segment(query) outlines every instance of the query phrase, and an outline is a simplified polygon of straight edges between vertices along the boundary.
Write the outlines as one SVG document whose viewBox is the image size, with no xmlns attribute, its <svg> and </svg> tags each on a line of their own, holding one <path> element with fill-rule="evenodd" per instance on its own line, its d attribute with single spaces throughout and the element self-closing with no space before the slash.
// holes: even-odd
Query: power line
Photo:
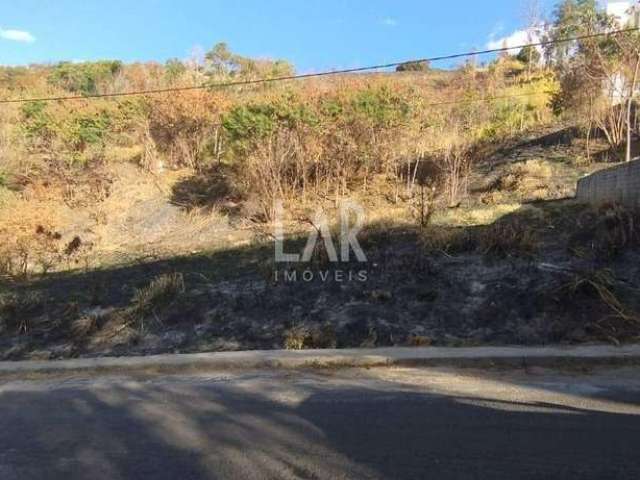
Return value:
<svg viewBox="0 0 640 480">
<path fill-rule="evenodd" d="M 409 63 L 430 63 L 447 60 L 452 60 L 472 56 L 506 52 L 531 47 L 541 47 L 554 44 L 568 43 L 606 36 L 617 35 L 639 31 L 640 27 L 584 35 L 562 39 L 550 40 L 514 46 L 461 53 L 375 65 L 305 74 L 282 76 L 272 78 L 211 83 L 185 87 L 172 87 L 157 89 L 138 90 L 121 92 L 49 97 L 9 99 L 0 100 L 0 104 L 43 102 L 64 101 L 136 96 L 198 90 L 224 88 L 262 84 L 354 73 L 358 73 L 377 70 L 383 70 L 400 66 Z"/>
<path fill-rule="evenodd" d="M 616 30 L 609 32 L 602 32 L 567 38 L 562 39 L 548 40 L 533 43 L 517 45 L 510 47 L 502 47 L 493 49 L 489 49 L 473 52 L 467 52 L 463 53 L 431 58 L 430 59 L 418 60 L 418 62 L 422 62 L 426 61 L 430 62 L 455 59 L 470 56 L 481 55 L 495 53 L 501 53 L 531 47 L 542 47 L 555 44 L 570 43 L 576 41 L 586 40 L 604 36 L 615 35 L 640 31 L 640 27 Z"/>
</svg>

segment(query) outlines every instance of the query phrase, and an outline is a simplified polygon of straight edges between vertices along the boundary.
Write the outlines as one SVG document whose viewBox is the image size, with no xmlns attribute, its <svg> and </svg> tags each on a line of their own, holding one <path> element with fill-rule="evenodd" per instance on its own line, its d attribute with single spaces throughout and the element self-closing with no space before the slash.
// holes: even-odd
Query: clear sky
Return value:
<svg viewBox="0 0 640 480">
<path fill-rule="evenodd" d="M 281 58 L 292 61 L 301 72 L 375 64 L 483 48 L 491 41 L 498 42 L 523 27 L 527 0 L 295 0 L 101 0 L 0 0 L 0 64 L 22 64 L 68 60 L 120 59 L 126 61 L 163 61 L 172 57 L 187 58 L 194 47 L 207 50 L 217 42 L 226 41 L 233 51 L 247 56 Z M 540 6 L 548 12 L 555 0 L 539 0 Z"/>
</svg>

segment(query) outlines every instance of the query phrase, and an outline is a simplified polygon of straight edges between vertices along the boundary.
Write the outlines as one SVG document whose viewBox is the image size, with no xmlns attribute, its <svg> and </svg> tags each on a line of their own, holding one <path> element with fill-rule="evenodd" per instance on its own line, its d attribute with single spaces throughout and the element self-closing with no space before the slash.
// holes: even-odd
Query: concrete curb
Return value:
<svg viewBox="0 0 640 480">
<path fill-rule="evenodd" d="M 161 355 L 141 357 L 114 357 L 77 359 L 54 361 L 34 361 L 0 362 L 0 376 L 65 375 L 83 373 L 136 373 L 153 372 L 176 373 L 203 370 L 233 370 L 334 368 L 396 366 L 437 366 L 470 367 L 506 366 L 510 367 L 551 366 L 574 366 L 585 367 L 601 365 L 640 365 L 640 344 L 621 347 L 595 345 L 575 347 L 497 347 L 443 348 L 439 347 L 288 351 L 258 351 Z"/>
</svg>

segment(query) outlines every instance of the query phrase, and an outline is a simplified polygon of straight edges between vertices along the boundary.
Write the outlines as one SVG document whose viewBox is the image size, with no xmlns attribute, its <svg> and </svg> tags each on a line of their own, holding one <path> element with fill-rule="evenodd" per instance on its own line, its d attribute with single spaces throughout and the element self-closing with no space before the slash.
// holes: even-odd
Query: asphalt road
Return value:
<svg viewBox="0 0 640 480">
<path fill-rule="evenodd" d="M 444 369 L 374 369 L 319 373 L 286 373 L 266 372 L 142 378 L 59 379 L 0 382 L 0 480 L 29 479 L 261 479 L 267 478 L 512 479 L 640 479 L 640 369 L 602 370 L 590 373 L 453 371 Z"/>
</svg>

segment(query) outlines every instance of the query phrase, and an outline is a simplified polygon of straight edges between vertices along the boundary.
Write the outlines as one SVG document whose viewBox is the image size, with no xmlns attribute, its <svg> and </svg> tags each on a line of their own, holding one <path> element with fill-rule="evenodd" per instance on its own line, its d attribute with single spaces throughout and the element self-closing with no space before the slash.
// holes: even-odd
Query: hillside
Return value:
<svg viewBox="0 0 640 480">
<path fill-rule="evenodd" d="M 621 143 L 613 144 L 605 126 L 584 122 L 574 106 L 557 106 L 569 98 L 563 76 L 553 69 L 533 68 L 505 55 L 480 70 L 468 65 L 456 70 L 357 75 L 220 88 L 187 89 L 203 82 L 277 77 L 292 71 L 288 64 L 239 58 L 216 47 L 205 66 L 171 62 L 164 65 L 103 62 L 0 69 L 0 98 L 74 97 L 63 101 L 31 101 L 7 104 L 0 113 L 0 359 L 14 359 L 252 349 L 424 345 L 528 344 L 634 341 L 638 334 L 638 214 L 616 205 L 590 207 L 573 201 L 577 179 L 621 160 Z M 357 238 L 367 262 L 331 262 L 331 251 L 318 242 L 305 263 L 283 263 L 273 256 L 281 201 L 286 251 L 301 251 L 314 231 L 320 239 L 337 238 L 342 203 L 353 202 L 367 217 Z M 104 97 L 113 92 L 169 88 L 159 94 Z M 325 229 L 315 221 L 320 207 L 330 223 Z"/>
<path fill-rule="evenodd" d="M 556 342 L 621 341 L 636 339 L 635 312 L 638 307 L 638 252 L 627 249 L 638 241 L 635 223 L 622 211 L 612 206 L 605 216 L 571 200 L 577 178 L 606 164 L 575 165 L 573 160 L 581 142 L 551 128 L 530 132 L 526 140 L 497 148 L 475 166 L 467 200 L 457 208 L 436 211 L 426 227 L 416 225 L 416 199 L 392 201 L 393 188 L 360 195 L 373 217 L 360 239 L 369 261 L 367 282 L 329 280 L 287 282 L 274 280 L 273 243 L 262 235 L 268 226 L 247 225 L 243 220 L 217 213 L 192 215 L 173 204 L 173 192 L 184 177 L 178 172 L 151 175 L 124 164 L 109 172 L 113 196 L 101 203 L 102 208 L 122 211 L 96 230 L 91 227 L 89 207 L 74 207 L 75 231 L 92 240 L 104 263 L 101 268 L 83 268 L 5 283 L 0 310 L 5 327 L 0 349 L 5 359 L 250 349 L 414 345 L 537 344 Z M 325 269 L 321 256 L 310 268 Z M 309 227 L 290 225 L 299 233 Z M 361 269 L 356 264 L 338 270 Z"/>
</svg>

